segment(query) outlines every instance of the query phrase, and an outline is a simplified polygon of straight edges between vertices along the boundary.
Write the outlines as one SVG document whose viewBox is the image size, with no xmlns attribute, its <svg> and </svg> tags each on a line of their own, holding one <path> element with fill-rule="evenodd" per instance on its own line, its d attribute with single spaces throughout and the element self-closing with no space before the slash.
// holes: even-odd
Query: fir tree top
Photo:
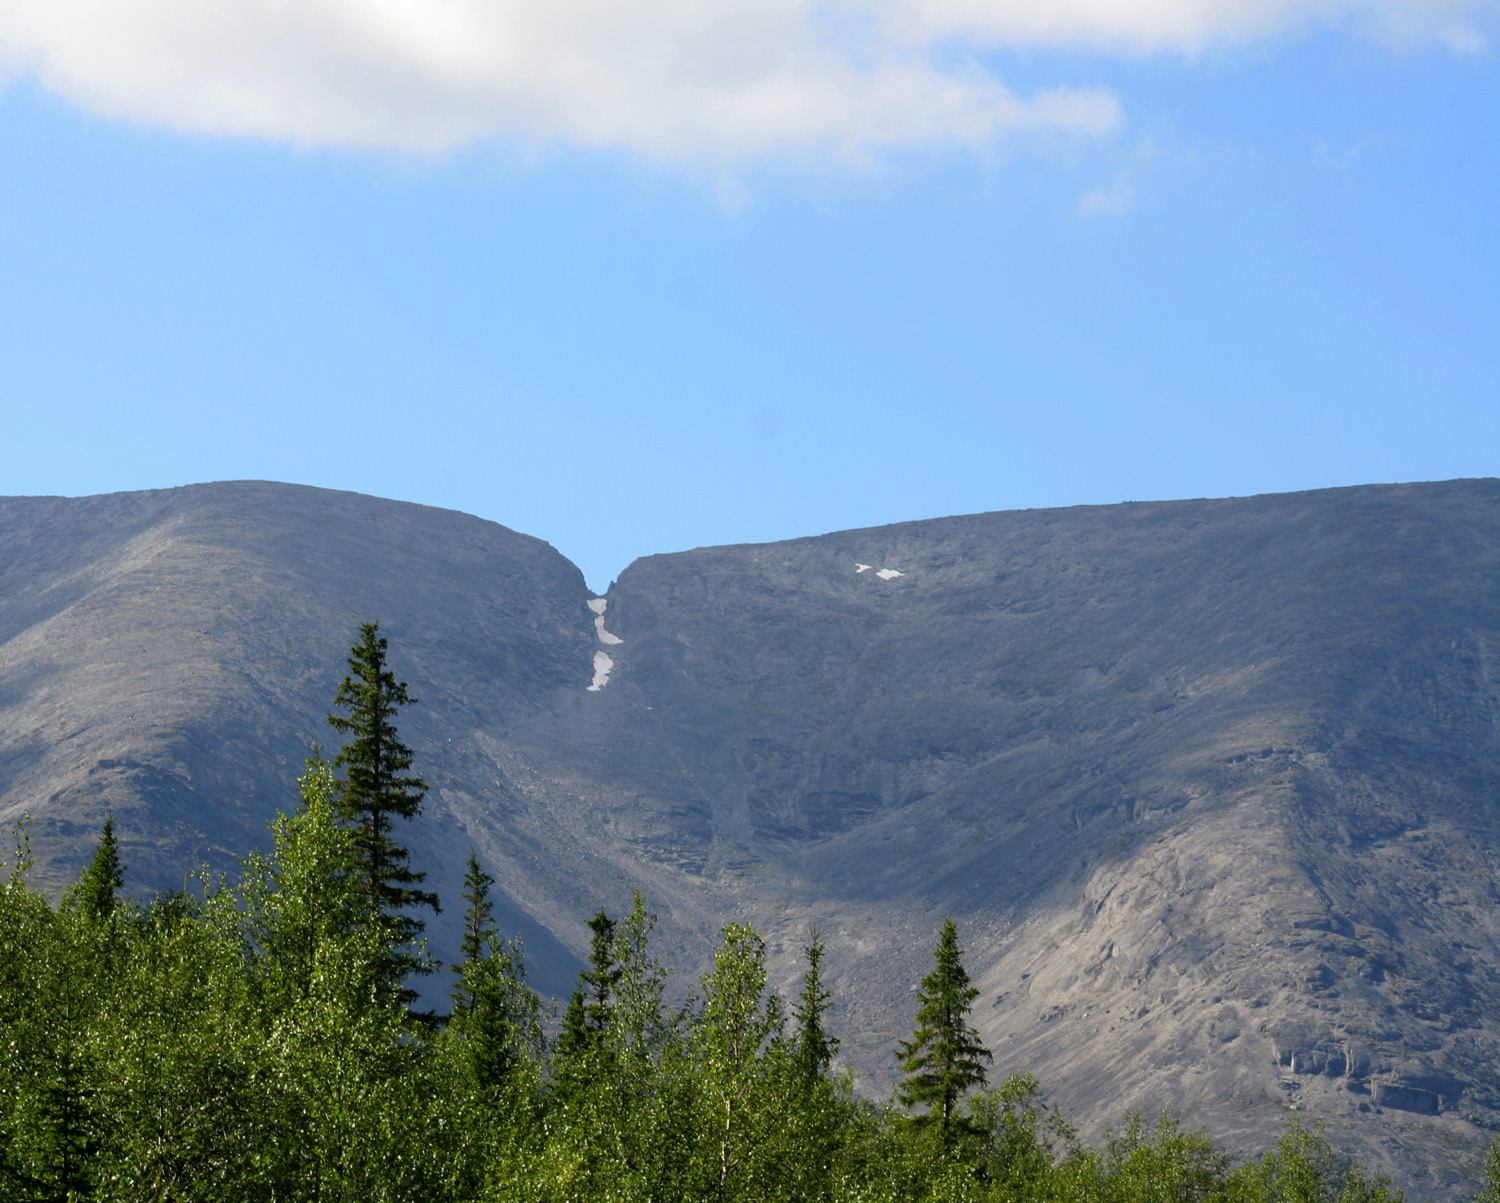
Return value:
<svg viewBox="0 0 1500 1203">
<path fill-rule="evenodd" d="M 120 859 L 118 842 L 114 834 L 113 814 L 106 817 L 92 861 L 81 876 L 74 895 L 81 910 L 95 920 L 102 922 L 110 917 L 115 907 L 118 893 L 123 886 L 124 869 Z"/>
<path fill-rule="evenodd" d="M 965 1020 L 978 991 L 972 984 L 962 963 L 955 924 L 950 916 L 945 922 L 935 953 L 936 966 L 922 981 L 913 1039 L 899 1043 L 898 1053 L 903 1071 L 909 1076 L 897 1086 L 897 1098 L 907 1107 L 927 1106 L 927 1119 L 937 1121 L 945 1145 L 952 1139 L 957 1101 L 969 1088 L 985 1083 L 984 1061 L 993 1060 L 976 1033 Z"/>
<path fill-rule="evenodd" d="M 808 1079 L 814 1079 L 827 1072 L 841 1042 L 827 1032 L 824 1019 L 833 994 L 823 983 L 821 964 L 825 949 L 815 924 L 810 931 L 810 942 L 804 951 L 808 965 L 800 995 L 793 1005 L 793 1013 L 798 1022 L 798 1032 L 795 1044 L 795 1058 L 800 1072 Z"/>
</svg>

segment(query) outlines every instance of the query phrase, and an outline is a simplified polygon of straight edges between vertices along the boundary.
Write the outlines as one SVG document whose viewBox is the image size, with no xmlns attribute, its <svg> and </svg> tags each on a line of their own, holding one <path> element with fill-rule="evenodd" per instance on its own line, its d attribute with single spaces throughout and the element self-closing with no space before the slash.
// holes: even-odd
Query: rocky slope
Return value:
<svg viewBox="0 0 1500 1203">
<path fill-rule="evenodd" d="M 1089 1132 L 1135 1108 L 1169 1107 L 1239 1148 L 1264 1144 L 1292 1105 L 1325 1116 L 1332 1138 L 1426 1197 L 1460 1198 L 1500 1098 L 1500 482 L 1472 481 L 1252 498 L 988 514 L 638 560 L 600 600 L 552 548 L 496 525 L 443 511 L 291 486 L 234 484 L 94 498 L 0 500 L 0 819 L 31 810 L 42 871 L 56 887 L 76 874 L 107 808 L 117 815 L 134 881 L 164 889 L 200 860 L 222 866 L 263 837 L 328 709 L 357 621 L 377 616 L 392 640 L 392 664 L 421 700 L 401 721 L 434 792 L 409 842 L 441 894 L 456 901 L 463 858 L 473 844 L 498 876 L 543 988 L 562 992 L 587 941 L 582 918 L 644 889 L 662 915 L 662 948 L 693 971 L 727 918 L 748 917 L 769 933 L 781 982 L 790 988 L 809 923 L 825 931 L 847 1057 L 871 1090 L 884 1089 L 943 915 L 954 914 L 981 997 L 975 1015 L 1001 1069 L 1030 1068 Z M 431 929 L 443 947 L 456 915 Z"/>
</svg>

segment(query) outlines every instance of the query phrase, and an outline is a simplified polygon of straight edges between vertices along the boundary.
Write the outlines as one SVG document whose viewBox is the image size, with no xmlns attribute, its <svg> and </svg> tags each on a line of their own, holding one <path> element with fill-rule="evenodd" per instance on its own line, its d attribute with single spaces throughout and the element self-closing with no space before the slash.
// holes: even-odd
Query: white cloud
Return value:
<svg viewBox="0 0 1500 1203">
<path fill-rule="evenodd" d="M 1484 48 L 1483 26 L 1500 10 L 1494 0 L 1043 0 L 873 0 L 882 6 L 885 26 L 902 31 L 906 41 L 919 44 L 947 38 L 1010 46 L 1061 46 L 1131 52 L 1191 52 L 1319 26 L 1343 28 L 1402 44 L 1434 41 L 1465 52 Z"/>
<path fill-rule="evenodd" d="M 969 56 L 1016 43 L 1175 51 L 1251 37 L 1310 22 L 1361 22 L 1384 31 L 1472 46 L 1481 41 L 1473 16 L 1493 11 L 1494 0 L 820 0 L 0 0 L 0 61 L 88 110 L 170 128 L 332 146 L 438 153 L 483 139 L 622 150 L 660 161 L 723 166 L 790 156 L 866 164 L 903 150 L 984 149 L 1011 134 L 1106 134 L 1122 122 L 1118 101 L 1102 89 L 1065 86 L 1023 97 L 977 66 L 951 66 L 955 49 Z"/>
</svg>

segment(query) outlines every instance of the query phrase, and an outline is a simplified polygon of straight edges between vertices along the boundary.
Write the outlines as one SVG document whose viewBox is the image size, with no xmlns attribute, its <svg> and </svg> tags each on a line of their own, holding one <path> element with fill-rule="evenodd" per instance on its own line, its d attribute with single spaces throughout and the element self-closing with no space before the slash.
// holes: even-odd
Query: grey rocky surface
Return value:
<svg viewBox="0 0 1500 1203">
<path fill-rule="evenodd" d="M 588 945 L 584 917 L 644 890 L 662 916 L 661 947 L 690 983 L 724 921 L 746 917 L 768 934 L 779 984 L 793 988 L 808 924 L 824 930 L 844 1052 L 868 1091 L 885 1091 L 943 915 L 956 917 L 997 1072 L 1032 1070 L 1084 1132 L 1165 1106 L 1241 1151 L 1265 1146 L 1293 1107 L 1323 1117 L 1333 1140 L 1423 1198 L 1464 1199 L 1500 1099 L 1500 481 L 1456 481 L 1260 497 L 976 515 L 637 560 L 608 591 L 600 638 L 581 574 L 547 544 L 462 514 L 294 486 L 240 483 L 91 498 L 0 499 L 0 820 L 31 810 L 42 879 L 55 890 L 78 873 L 106 811 L 114 811 L 137 888 L 172 888 L 199 861 L 223 868 L 263 838 L 328 710 L 357 621 L 375 616 L 392 640 L 392 665 L 421 701 L 401 721 L 433 794 L 408 843 L 455 907 L 464 856 L 475 845 L 505 891 L 504 924 L 524 930 L 537 982 L 560 994 Z M 456 941 L 448 912 L 430 926 L 440 953 Z M 607 684 L 591 691 L 599 651 L 611 657 Z"/>
</svg>

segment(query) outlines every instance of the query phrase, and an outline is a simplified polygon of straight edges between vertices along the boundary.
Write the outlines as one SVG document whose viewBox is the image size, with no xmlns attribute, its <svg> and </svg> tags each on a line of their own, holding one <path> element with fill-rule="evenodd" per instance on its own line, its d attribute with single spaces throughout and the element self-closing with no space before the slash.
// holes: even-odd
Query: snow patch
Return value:
<svg viewBox="0 0 1500 1203">
<path fill-rule="evenodd" d="M 871 570 L 872 566 L 870 565 L 856 562 L 855 566 L 856 574 L 859 574 Z"/>
<path fill-rule="evenodd" d="M 608 599 L 596 598 L 588 601 L 588 608 L 595 614 L 594 625 L 599 642 L 607 646 L 613 646 L 623 644 L 623 639 L 605 630 L 604 625 Z"/>
<path fill-rule="evenodd" d="M 889 580 L 904 576 L 905 574 L 897 570 L 890 568 L 886 568 L 878 571 L 875 575 L 884 580 Z"/>
<path fill-rule="evenodd" d="M 594 653 L 593 664 L 594 671 L 592 683 L 587 687 L 587 691 L 599 691 L 608 683 L 609 677 L 614 665 L 613 659 L 606 653 L 602 651 Z"/>
<path fill-rule="evenodd" d="M 594 614 L 594 626 L 598 642 L 608 647 L 623 644 L 623 639 L 605 630 L 605 615 L 608 603 L 606 598 L 594 598 L 587 602 L 588 609 Z M 607 684 L 615 663 L 612 657 L 601 651 L 595 653 L 593 661 L 594 673 L 592 683 L 587 687 L 587 691 L 599 691 Z"/>
</svg>

